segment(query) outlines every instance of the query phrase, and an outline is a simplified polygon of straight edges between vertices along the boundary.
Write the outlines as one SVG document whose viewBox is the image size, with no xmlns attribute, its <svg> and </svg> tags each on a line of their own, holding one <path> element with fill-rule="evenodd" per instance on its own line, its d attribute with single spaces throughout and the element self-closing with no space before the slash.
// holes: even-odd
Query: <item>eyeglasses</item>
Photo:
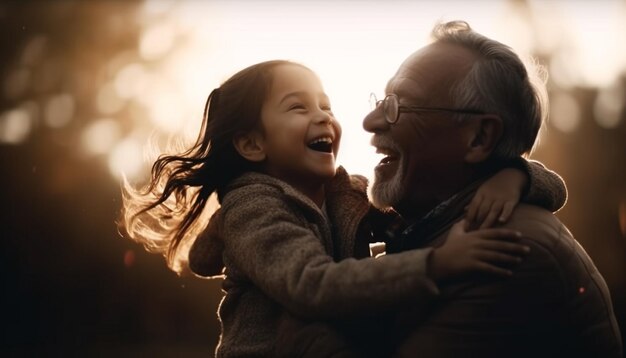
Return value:
<svg viewBox="0 0 626 358">
<path fill-rule="evenodd" d="M 400 113 L 438 112 L 460 113 L 469 114 L 487 114 L 484 112 L 479 110 L 469 109 L 455 109 L 431 107 L 410 106 L 400 105 L 398 97 L 396 94 L 387 94 L 383 100 L 377 100 L 375 94 L 371 92 L 370 99 L 370 103 L 373 109 L 371 110 L 379 108 L 382 104 L 382 107 L 385 119 L 389 124 L 393 124 L 398 121 Z"/>
</svg>

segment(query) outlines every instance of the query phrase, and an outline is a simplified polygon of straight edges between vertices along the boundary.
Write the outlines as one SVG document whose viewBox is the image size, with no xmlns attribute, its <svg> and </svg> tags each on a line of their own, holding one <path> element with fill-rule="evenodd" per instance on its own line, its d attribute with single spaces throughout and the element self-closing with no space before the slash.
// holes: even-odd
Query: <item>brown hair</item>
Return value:
<svg viewBox="0 0 626 358">
<path fill-rule="evenodd" d="M 168 266 L 179 273 L 182 269 L 177 255 L 179 247 L 186 238 L 193 239 L 206 225 L 209 220 L 198 220 L 203 214 L 212 195 L 217 194 L 218 202 L 227 184 L 246 171 L 255 170 L 255 164 L 246 160 L 238 154 L 233 145 L 233 139 L 236 134 L 260 128 L 261 109 L 271 87 L 273 76 L 272 72 L 275 67 L 286 64 L 299 65 L 289 61 L 274 60 L 255 64 L 238 72 L 210 93 L 206 103 L 200 132 L 194 145 L 180 154 L 160 156 L 152 166 L 150 183 L 141 190 L 136 190 L 125 181 L 123 187 L 123 204 L 119 226 L 123 234 L 142 244 L 151 252 L 159 252 L 165 254 Z"/>
</svg>

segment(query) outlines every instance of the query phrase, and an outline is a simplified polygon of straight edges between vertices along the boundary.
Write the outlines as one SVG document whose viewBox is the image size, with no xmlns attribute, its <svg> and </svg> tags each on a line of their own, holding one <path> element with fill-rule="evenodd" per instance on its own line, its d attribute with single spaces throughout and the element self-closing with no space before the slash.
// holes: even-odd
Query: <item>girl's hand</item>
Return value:
<svg viewBox="0 0 626 358">
<path fill-rule="evenodd" d="M 491 227 L 495 224 L 496 220 L 500 223 L 506 222 L 509 218 L 520 199 L 522 192 L 528 183 L 528 179 L 527 174 L 520 170 L 511 168 L 504 168 L 480 186 L 471 202 L 466 208 L 466 225 L 465 230 L 482 229 Z"/>
<path fill-rule="evenodd" d="M 456 278 L 472 273 L 485 273 L 500 276 L 512 276 L 511 266 L 520 263 L 525 255 L 529 252 L 530 248 L 517 242 L 522 237 L 520 232 L 508 229 L 485 229 L 469 232 L 465 230 L 465 220 L 461 220 L 453 226 L 445 242 L 441 247 L 435 248 L 430 256 L 428 264 L 428 273 L 433 280 L 438 281 Z"/>
</svg>

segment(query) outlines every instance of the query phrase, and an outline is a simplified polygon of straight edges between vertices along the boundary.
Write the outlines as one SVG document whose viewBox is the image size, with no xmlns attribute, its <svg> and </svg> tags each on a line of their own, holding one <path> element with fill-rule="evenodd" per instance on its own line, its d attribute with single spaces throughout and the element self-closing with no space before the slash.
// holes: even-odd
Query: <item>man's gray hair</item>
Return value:
<svg viewBox="0 0 626 358">
<path fill-rule="evenodd" d="M 454 105 L 458 108 L 472 108 L 499 115 L 503 123 L 503 132 L 500 141 L 494 150 L 493 157 L 497 159 L 509 159 L 531 153 L 540 128 L 547 115 L 548 98 L 544 80 L 538 66 L 529 71 L 511 48 L 497 41 L 488 38 L 472 30 L 468 23 L 460 20 L 437 24 L 431 33 L 435 41 L 459 45 L 474 52 L 478 58 L 465 77 L 453 86 L 451 93 Z"/>
</svg>

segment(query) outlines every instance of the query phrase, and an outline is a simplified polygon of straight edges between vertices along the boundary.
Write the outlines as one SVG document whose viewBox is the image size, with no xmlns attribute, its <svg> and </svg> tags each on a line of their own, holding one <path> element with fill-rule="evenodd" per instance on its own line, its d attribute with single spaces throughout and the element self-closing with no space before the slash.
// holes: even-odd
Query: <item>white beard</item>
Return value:
<svg viewBox="0 0 626 358">
<path fill-rule="evenodd" d="M 401 201 L 404 196 L 405 192 L 402 184 L 402 180 L 404 176 L 404 165 L 401 157 L 399 159 L 399 165 L 392 178 L 386 181 L 381 181 L 378 173 L 375 173 L 375 179 L 369 189 L 370 197 L 373 205 L 380 210 L 386 211 L 390 209 Z"/>
</svg>

